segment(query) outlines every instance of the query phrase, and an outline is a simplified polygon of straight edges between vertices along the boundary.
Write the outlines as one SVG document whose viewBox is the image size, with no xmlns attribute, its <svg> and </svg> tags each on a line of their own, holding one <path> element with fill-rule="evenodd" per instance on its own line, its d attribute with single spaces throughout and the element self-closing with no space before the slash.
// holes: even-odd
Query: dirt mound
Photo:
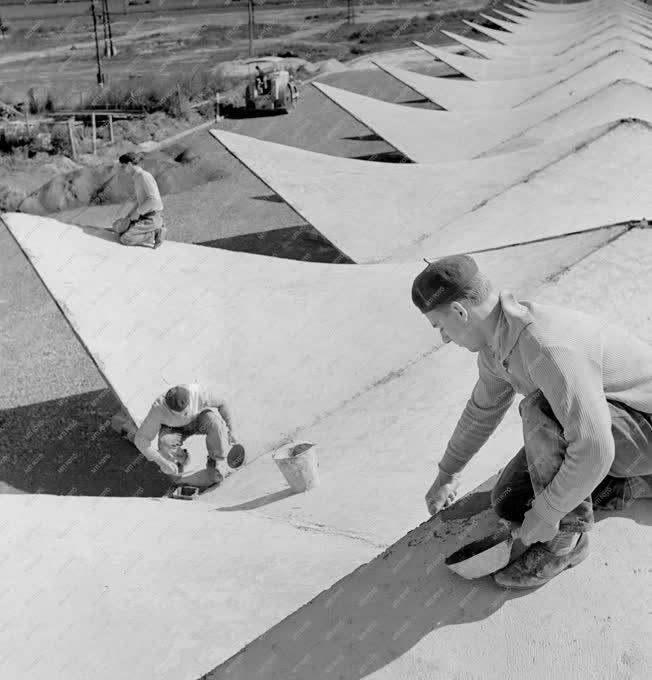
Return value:
<svg viewBox="0 0 652 680">
<path fill-rule="evenodd" d="M 122 203 L 134 199 L 133 181 L 117 163 L 110 163 L 91 168 L 84 168 L 56 176 L 22 201 L 19 206 L 20 211 L 43 215 L 84 206 Z M 193 188 L 204 183 L 224 179 L 228 173 L 190 152 L 186 153 L 182 152 L 176 155 L 178 161 L 161 152 L 154 152 L 146 155 L 141 165 L 155 176 L 162 195 L 177 193 Z"/>
<path fill-rule="evenodd" d="M 225 78 L 233 78 L 244 79 L 248 77 L 253 70 L 254 67 L 241 60 L 236 60 L 222 62 L 216 65 L 212 72 Z M 311 63 L 306 60 L 298 57 L 287 57 L 277 62 L 267 64 L 263 63 L 259 64 L 263 71 L 271 71 L 276 65 L 289 70 L 296 71 Z"/>
<path fill-rule="evenodd" d="M 320 73 L 331 73 L 344 70 L 348 67 L 346 65 L 334 58 L 330 58 L 320 62 L 319 61 L 317 65 Z"/>
<path fill-rule="evenodd" d="M 298 77 L 302 79 L 314 77 L 318 75 L 338 72 L 348 68 L 346 65 L 334 58 L 332 58 L 312 63 L 308 62 L 302 66 L 297 71 Z"/>
</svg>

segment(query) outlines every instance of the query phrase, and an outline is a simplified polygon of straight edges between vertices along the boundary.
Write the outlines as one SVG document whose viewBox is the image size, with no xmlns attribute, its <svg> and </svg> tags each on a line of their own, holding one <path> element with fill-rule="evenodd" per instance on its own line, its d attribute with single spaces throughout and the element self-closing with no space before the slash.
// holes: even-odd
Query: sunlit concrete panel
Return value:
<svg viewBox="0 0 652 680">
<path fill-rule="evenodd" d="M 652 91 L 647 87 L 627 81 L 620 81 L 590 94 L 547 100 L 543 103 L 529 104 L 506 110 L 450 112 L 425 110 L 381 101 L 323 84 L 314 83 L 316 87 L 342 108 L 412 160 L 419 162 L 441 162 L 470 159 L 492 150 L 509 141 L 518 138 L 522 147 L 565 136 L 623 118 L 638 118 L 645 120 L 652 118 Z"/>
<path fill-rule="evenodd" d="M 630 122 L 617 126 L 613 131 L 538 172 L 489 200 L 479 208 L 451 222 L 417 245 L 394 255 L 394 259 L 411 259 L 416 254 L 426 257 L 494 248 L 593 229 L 601 226 L 652 218 L 652 201 L 647 188 L 652 180 L 652 161 L 649 150 L 652 139 L 650 123 Z"/>
<path fill-rule="evenodd" d="M 611 128 L 604 127 L 522 151 L 479 160 L 432 164 L 394 164 L 361 161 L 324 155 L 218 130 L 211 131 L 215 138 L 304 218 L 357 263 L 367 263 L 391 259 L 393 253 L 419 241 L 466 212 L 478 209 L 481 204 L 521 180 L 607 134 L 615 134 Z"/>
<path fill-rule="evenodd" d="M 561 79 L 586 68 L 597 60 L 618 52 L 621 45 L 609 41 L 596 48 L 580 54 L 569 60 L 564 55 L 553 57 L 510 57 L 491 59 L 476 58 L 455 54 L 414 41 L 416 45 L 438 60 L 443 62 L 472 80 L 501 80 L 529 78 L 555 74 Z M 624 46 L 624 51 L 644 59 L 650 59 L 651 50 L 633 43 Z"/>
<path fill-rule="evenodd" d="M 9 680 L 115 680 L 119 678 L 155 678 L 159 680 L 194 680 L 238 651 L 247 643 L 379 551 L 377 547 L 342 536 L 302 531 L 289 524 L 263 518 L 208 511 L 207 507 L 175 500 L 2 495 L 0 501 L 2 514 L 16 519 L 0 527 L 0 577 L 5 585 L 2 592 L 3 618 L 0 641 L 3 651 L 3 676 Z"/>
<path fill-rule="evenodd" d="M 561 37 L 575 34 L 579 36 L 585 31 L 603 23 L 630 23 L 634 26 L 638 26 L 645 29 L 650 27 L 650 18 L 631 11 L 617 8 L 592 12 L 590 16 L 558 19 L 550 21 L 526 21 L 518 23 L 488 14 L 480 13 L 481 18 L 489 20 L 502 29 L 514 35 L 529 36 L 538 41 L 548 37 L 555 41 Z M 477 26 L 471 21 L 467 21 L 467 25 Z"/>
<path fill-rule="evenodd" d="M 574 12 L 558 13 L 550 13 L 517 7 L 506 3 L 503 5 L 510 13 L 495 9 L 491 10 L 515 23 L 523 25 L 552 25 L 567 21 L 573 21 L 590 18 L 591 16 L 611 12 L 621 11 L 631 17 L 649 20 L 652 16 L 650 12 L 638 7 L 621 2 L 610 2 L 598 7 L 579 9 Z"/>
<path fill-rule="evenodd" d="M 495 42 L 478 40 L 464 36 L 445 30 L 440 31 L 446 36 L 466 47 L 479 55 L 493 60 L 497 59 L 524 58 L 540 60 L 546 58 L 559 57 L 563 56 L 569 60 L 598 49 L 602 50 L 607 47 L 613 50 L 641 47 L 652 51 L 652 39 L 641 34 L 618 26 L 588 38 L 583 37 L 568 41 L 525 46 L 519 45 L 510 46 Z"/>
<path fill-rule="evenodd" d="M 652 29 L 636 20 L 624 17 L 619 19 L 607 18 L 587 24 L 581 27 L 574 27 L 566 31 L 560 29 L 561 37 L 554 29 L 546 30 L 520 31 L 516 33 L 486 27 L 468 20 L 463 21 L 470 27 L 501 43 L 508 45 L 517 45 L 544 44 L 555 41 L 560 37 L 564 39 L 575 37 L 580 37 L 584 34 L 588 38 L 608 29 L 618 26 L 638 32 L 649 36 Z"/>
<path fill-rule="evenodd" d="M 510 109 L 524 103 L 543 102 L 548 98 L 569 97 L 604 87 L 624 77 L 647 86 L 652 86 L 652 63 L 628 53 L 617 53 L 597 59 L 594 63 L 567 77 L 562 77 L 556 72 L 540 76 L 499 81 L 462 81 L 425 75 L 375 62 L 379 68 L 439 106 L 449 111 Z"/>
<path fill-rule="evenodd" d="M 349 402 L 298 434 L 299 438 L 317 442 L 322 486 L 308 494 L 282 497 L 283 482 L 273 461 L 268 457 L 261 457 L 248 467 L 246 475 L 232 475 L 223 486 L 202 496 L 201 501 L 224 512 L 256 512 L 285 521 L 300 518 L 309 526 L 327 527 L 331 532 L 363 538 L 384 545 L 390 544 L 426 517 L 424 495 L 436 474 L 436 466 L 477 377 L 477 364 L 469 353 L 452 345 L 440 346 L 439 334 L 435 331 L 433 339 L 434 352 Z M 474 255 L 481 268 L 499 289 L 508 289 L 523 300 L 531 297 L 540 286 L 591 254 L 625 231 L 622 226 Z M 466 493 L 493 476 L 520 448 L 522 439 L 520 420 L 516 403 L 494 436 L 466 468 L 462 476 L 460 493 Z M 400 487 L 403 501 L 397 506 L 387 502 Z M 338 503 L 328 502 L 336 488 Z M 420 271 L 424 262 L 414 262 L 415 271 Z"/>
<path fill-rule="evenodd" d="M 299 427 L 304 426 L 428 351 L 432 335 L 415 314 L 408 294 L 415 268 L 410 265 L 353 266 L 341 264 L 329 265 L 270 258 L 168 241 L 159 250 L 122 246 L 107 231 L 68 225 L 50 219 L 22 214 L 8 214 L 2 217 L 122 403 L 137 423 L 144 418 L 154 398 L 174 384 L 197 380 L 223 394 L 234 412 L 240 434 L 252 458 L 261 455 Z M 394 328 L 392 343 L 386 342 L 385 331 L 388 325 Z"/>
<path fill-rule="evenodd" d="M 528 8 L 530 10 L 539 13 L 549 12 L 555 14 L 568 15 L 578 12 L 589 11 L 593 9 L 599 9 L 605 6 L 621 5 L 629 8 L 636 9 L 643 13 L 651 13 L 652 10 L 647 3 L 633 0 L 600 0 L 584 2 L 570 3 L 550 3 L 532 0 L 513 0 L 516 5 Z"/>
</svg>

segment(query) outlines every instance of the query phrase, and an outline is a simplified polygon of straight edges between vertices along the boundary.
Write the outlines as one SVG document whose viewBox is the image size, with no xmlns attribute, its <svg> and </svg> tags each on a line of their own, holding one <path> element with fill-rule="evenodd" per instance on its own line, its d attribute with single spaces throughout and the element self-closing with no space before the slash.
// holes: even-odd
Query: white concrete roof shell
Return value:
<svg viewBox="0 0 652 680">
<path fill-rule="evenodd" d="M 486 27 L 468 20 L 464 20 L 465 24 L 477 31 L 505 45 L 518 45 L 527 46 L 533 44 L 544 44 L 564 42 L 584 35 L 588 38 L 615 27 L 619 27 L 641 33 L 649 37 L 652 29 L 638 20 L 626 18 L 619 19 L 611 18 L 606 18 L 600 21 L 589 23 L 585 26 L 572 29 L 565 32 L 560 30 L 561 35 L 553 29 L 546 31 L 542 30 L 522 31 L 515 33 Z"/>
<path fill-rule="evenodd" d="M 564 55 L 553 57 L 530 57 L 522 56 L 487 59 L 459 55 L 414 41 L 415 44 L 435 58 L 445 63 L 462 74 L 475 81 L 520 79 L 541 76 L 554 73 L 559 75 L 560 79 L 578 71 L 592 64 L 598 59 L 618 51 L 620 45 L 614 40 L 610 39 L 591 50 L 582 51 L 570 59 L 565 58 Z M 650 49 L 633 42 L 628 42 L 625 47 L 625 51 L 645 59 L 650 59 Z"/>
<path fill-rule="evenodd" d="M 532 178 L 536 173 L 606 135 L 620 135 L 616 129 L 625 123 L 618 123 L 520 151 L 477 160 L 430 164 L 394 164 L 361 161 L 320 154 L 219 130 L 211 130 L 212 135 L 304 218 L 357 263 L 368 263 L 394 259 L 393 254 L 412 245 L 415 261 L 418 257 L 418 243 L 458 217 L 478 209 L 486 202 L 520 181 Z"/>
<path fill-rule="evenodd" d="M 383 265 L 364 267 L 300 262 L 172 242 L 158 250 L 122 247 L 108 231 L 67 225 L 48 218 L 16 213 L 3 215 L 4 220 L 109 383 L 136 423 L 141 423 L 154 399 L 172 385 L 198 380 L 223 393 L 238 413 L 247 415 L 238 426 L 252 459 L 269 451 L 297 427 L 304 426 L 428 351 L 431 345 L 431 334 L 415 313 L 408 294 L 415 265 Z M 396 327 L 394 342 L 387 344 L 382 337 L 388 322 Z M 338 341 L 334 346 L 329 325 L 343 329 Z"/>
<path fill-rule="evenodd" d="M 652 182 L 652 163 L 645 151 L 652 143 L 652 127 L 643 122 L 620 122 L 554 143 L 541 144 L 524 151 L 465 162 L 398 166 L 330 157 L 217 130 L 211 133 L 309 222 L 356 262 L 407 261 L 523 243 L 645 218 L 652 217 L 652 204 L 643 188 Z"/>
<path fill-rule="evenodd" d="M 492 110 L 506 109 L 561 96 L 570 97 L 582 92 L 589 92 L 624 78 L 652 87 L 652 62 L 626 52 L 617 52 L 601 58 L 577 72 L 567 75 L 572 69 L 567 70 L 562 74 L 557 72 L 526 78 L 492 81 L 463 81 L 426 75 L 374 62 L 379 68 L 447 111 Z"/>
<path fill-rule="evenodd" d="M 630 46 L 635 45 L 652 51 L 652 39 L 633 31 L 618 27 L 607 30 L 589 38 L 584 38 L 562 43 L 550 43 L 524 46 L 520 45 L 507 46 L 497 42 L 481 41 L 446 30 L 440 31 L 445 35 L 478 54 L 489 59 L 502 59 L 525 58 L 534 59 L 538 62 L 555 57 L 564 57 L 569 60 L 598 48 L 603 49 L 603 45 L 612 45 L 616 50 L 618 45 Z"/>
<path fill-rule="evenodd" d="M 519 143 L 523 146 L 565 136 L 623 118 L 652 119 L 652 91 L 647 87 L 628 81 L 619 81 L 592 93 L 546 100 L 542 103 L 528 104 L 512 109 L 485 111 L 432 111 L 385 102 L 320 83 L 313 84 L 334 102 L 414 162 L 443 162 L 471 159 L 496 150 L 500 146 L 508 143 L 513 150 Z"/>
</svg>

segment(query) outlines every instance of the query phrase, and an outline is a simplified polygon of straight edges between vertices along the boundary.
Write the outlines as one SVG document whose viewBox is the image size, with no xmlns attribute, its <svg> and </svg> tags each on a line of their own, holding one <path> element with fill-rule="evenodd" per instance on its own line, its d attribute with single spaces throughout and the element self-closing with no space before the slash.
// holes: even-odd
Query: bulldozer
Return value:
<svg viewBox="0 0 652 680">
<path fill-rule="evenodd" d="M 245 106 L 248 111 L 272 111 L 282 113 L 289 113 L 294 107 L 298 98 L 298 91 L 292 75 L 284 66 L 284 60 L 280 57 L 253 58 L 246 62 L 249 68 L 248 80 L 245 91 Z"/>
</svg>

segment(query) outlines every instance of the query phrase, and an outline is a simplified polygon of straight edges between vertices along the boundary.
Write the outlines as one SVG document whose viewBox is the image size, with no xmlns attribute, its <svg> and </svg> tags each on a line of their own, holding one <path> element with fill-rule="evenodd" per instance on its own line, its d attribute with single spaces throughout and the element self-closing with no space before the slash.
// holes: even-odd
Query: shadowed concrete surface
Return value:
<svg viewBox="0 0 652 680">
<path fill-rule="evenodd" d="M 501 677 L 564 678 L 571 667 L 589 677 L 644 677 L 649 669 L 650 653 L 639 627 L 646 621 L 648 600 L 643 603 L 630 578 L 646 589 L 651 584 L 644 565 L 652 553 L 647 547 L 634 564 L 613 548 L 614 541 L 630 552 L 645 541 L 652 518 L 652 502 L 643 502 L 626 513 L 616 513 L 597 525 L 593 555 L 582 565 L 584 573 L 568 572 L 538 591 L 528 593 L 499 589 L 489 577 L 470 582 L 453 575 L 442 562 L 461 544 L 488 534 L 495 526 L 491 510 L 463 519 L 446 521 L 445 514 L 420 526 L 372 561 L 340 581 L 204 677 L 208 680 L 264 678 L 295 680 L 311 678 L 412 678 L 422 680 L 438 677 L 496 678 Z M 615 587 L 614 580 L 626 590 Z"/>
<path fill-rule="evenodd" d="M 110 426 L 110 419 L 120 408 L 119 402 L 109 389 L 96 391 L 8 409 L 0 410 L 0 434 L 3 444 L 0 479 L 15 488 L 26 492 L 63 495 L 106 496 L 161 496 L 171 487 L 168 478 L 152 469 L 131 443 L 121 438 Z"/>
</svg>

